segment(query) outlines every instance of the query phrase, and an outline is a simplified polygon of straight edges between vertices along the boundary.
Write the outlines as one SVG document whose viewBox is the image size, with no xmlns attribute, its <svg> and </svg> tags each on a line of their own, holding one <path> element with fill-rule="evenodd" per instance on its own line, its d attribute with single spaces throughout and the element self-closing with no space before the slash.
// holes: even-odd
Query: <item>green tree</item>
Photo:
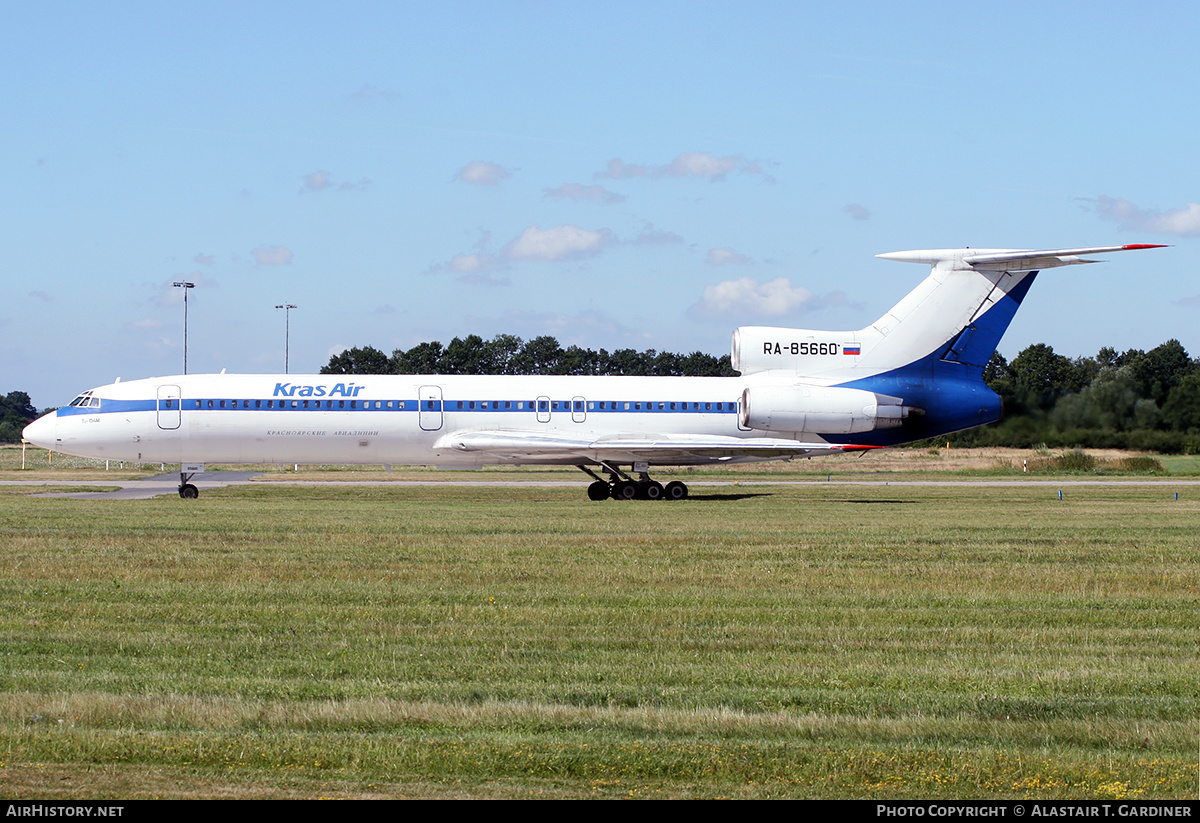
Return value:
<svg viewBox="0 0 1200 823">
<path fill-rule="evenodd" d="M 443 359 L 445 352 L 443 345 L 437 341 L 419 343 L 407 351 L 397 349 L 393 353 L 391 360 L 391 367 L 394 374 L 437 374 L 444 373 Z"/>
<path fill-rule="evenodd" d="M 38 411 L 32 404 L 30 396 L 26 392 L 20 391 L 13 391 L 0 397 L 0 441 L 14 441 L 20 439 L 22 429 L 38 416 Z"/>
<path fill-rule="evenodd" d="M 564 353 L 557 339 L 552 336 L 545 335 L 534 338 L 525 343 L 520 352 L 513 360 L 514 374 L 560 374 L 561 362 Z"/>
<path fill-rule="evenodd" d="M 1148 351 L 1131 356 L 1127 361 L 1137 382 L 1140 396 L 1151 399 L 1160 405 L 1164 403 L 1171 390 L 1185 377 L 1195 371 L 1196 367 L 1179 340 L 1172 339 Z"/>
<path fill-rule="evenodd" d="M 1162 418 L 1165 424 L 1175 431 L 1190 433 L 1200 432 L 1200 371 L 1194 371 L 1181 380 L 1170 392 L 1162 408 Z"/>
<path fill-rule="evenodd" d="M 1034 344 L 1023 350 L 1012 362 L 1010 368 L 1013 375 L 1015 395 L 1030 410 L 1043 410 L 1051 408 L 1059 397 L 1079 390 L 1084 382 L 1071 360 L 1055 353 L 1052 347 L 1046 344 Z"/>
<path fill-rule="evenodd" d="M 351 348 L 331 357 L 329 363 L 319 371 L 322 374 L 392 374 L 392 366 L 386 354 L 375 348 L 368 346 L 361 348 Z"/>
</svg>

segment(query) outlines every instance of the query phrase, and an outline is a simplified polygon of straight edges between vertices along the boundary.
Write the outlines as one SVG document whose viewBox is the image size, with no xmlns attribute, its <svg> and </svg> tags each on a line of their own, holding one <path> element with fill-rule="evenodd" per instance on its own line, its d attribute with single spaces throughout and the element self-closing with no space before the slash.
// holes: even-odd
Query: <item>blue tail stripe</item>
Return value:
<svg viewBox="0 0 1200 823">
<path fill-rule="evenodd" d="M 917 439 L 937 436 L 999 420 L 1002 411 L 1000 398 L 983 382 L 982 372 L 1033 282 L 1037 272 L 1031 272 L 989 310 L 939 349 L 908 365 L 872 376 L 837 385 L 902 398 L 905 404 L 925 411 L 924 415 L 910 417 L 904 427 L 849 436 L 827 437 L 832 442 L 853 442 L 874 445 L 893 445 Z"/>
</svg>

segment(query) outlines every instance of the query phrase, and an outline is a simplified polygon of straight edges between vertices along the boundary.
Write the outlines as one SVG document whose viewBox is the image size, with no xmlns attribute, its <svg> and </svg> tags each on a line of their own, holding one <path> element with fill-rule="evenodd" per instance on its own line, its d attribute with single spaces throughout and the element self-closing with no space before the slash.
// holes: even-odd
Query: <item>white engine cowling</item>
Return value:
<svg viewBox="0 0 1200 823">
<path fill-rule="evenodd" d="M 826 387 L 802 384 L 790 386 L 764 386 L 748 388 L 742 394 L 741 423 L 747 428 L 777 432 L 807 432 L 815 434 L 847 434 L 900 427 L 913 408 L 903 405 L 902 399 L 863 390 L 838 387 Z"/>
</svg>

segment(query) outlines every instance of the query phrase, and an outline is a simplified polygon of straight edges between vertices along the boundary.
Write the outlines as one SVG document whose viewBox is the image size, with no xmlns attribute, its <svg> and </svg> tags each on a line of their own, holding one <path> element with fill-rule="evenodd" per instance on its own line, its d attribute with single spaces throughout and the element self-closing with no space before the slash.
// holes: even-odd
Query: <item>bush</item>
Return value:
<svg viewBox="0 0 1200 823">
<path fill-rule="evenodd" d="M 1092 472 L 1096 469 L 1096 457 L 1076 448 L 1059 456 L 1054 461 L 1055 467 L 1062 471 Z"/>
</svg>

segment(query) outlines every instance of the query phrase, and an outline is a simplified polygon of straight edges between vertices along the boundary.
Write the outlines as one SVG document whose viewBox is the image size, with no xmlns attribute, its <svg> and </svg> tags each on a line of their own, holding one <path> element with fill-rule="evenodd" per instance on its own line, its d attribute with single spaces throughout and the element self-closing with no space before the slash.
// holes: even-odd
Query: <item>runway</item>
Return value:
<svg viewBox="0 0 1200 823">
<path fill-rule="evenodd" d="M 1030 487 L 1135 486 L 1200 487 L 1200 478 L 1097 478 L 1005 479 L 939 479 L 905 480 L 842 478 L 786 480 L 687 480 L 692 488 L 839 485 L 845 486 L 912 487 Z M 202 491 L 252 483 L 264 486 L 413 487 L 500 487 L 555 488 L 586 487 L 586 478 L 566 480 L 387 480 L 367 481 L 274 479 L 279 475 L 272 473 L 271 479 L 254 480 L 265 473 L 259 472 L 214 471 L 196 474 L 190 481 Z M 131 500 L 178 495 L 178 473 L 167 473 L 134 480 L 91 479 L 87 480 L 0 480 L 2 486 L 36 487 L 41 486 L 70 487 L 117 486 L 115 490 L 103 492 L 47 492 L 30 495 L 36 497 L 112 500 Z"/>
</svg>

